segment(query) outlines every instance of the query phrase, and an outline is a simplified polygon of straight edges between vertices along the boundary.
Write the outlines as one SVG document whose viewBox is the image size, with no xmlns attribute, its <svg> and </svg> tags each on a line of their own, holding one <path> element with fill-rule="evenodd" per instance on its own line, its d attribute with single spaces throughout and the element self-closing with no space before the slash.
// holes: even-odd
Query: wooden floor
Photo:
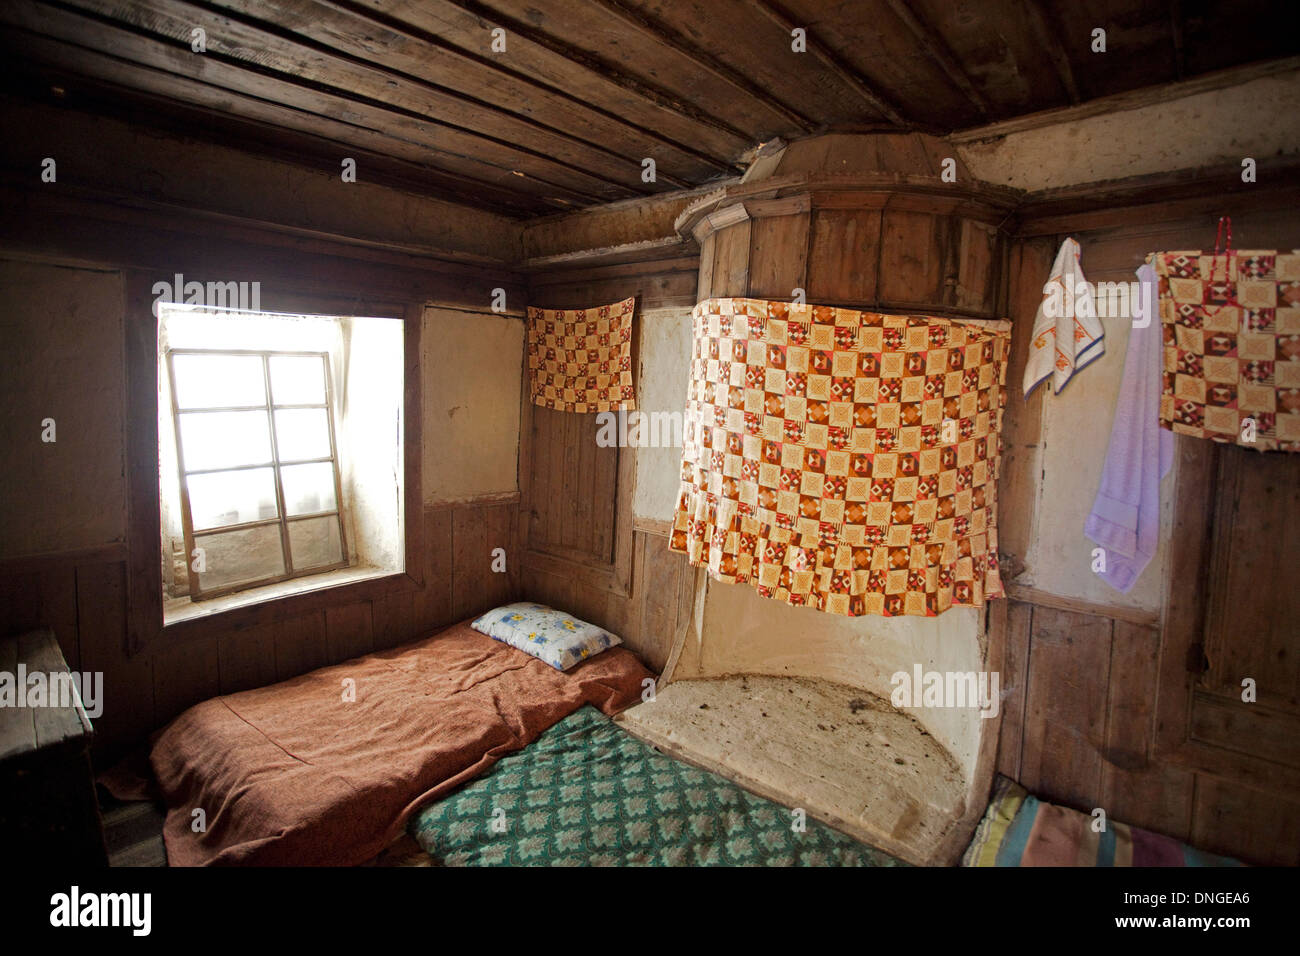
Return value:
<svg viewBox="0 0 1300 956">
<path fill-rule="evenodd" d="M 162 834 L 164 810 L 149 801 L 119 801 L 105 795 L 101 789 L 100 798 L 105 840 L 111 867 L 167 867 L 167 859 Z"/>
<path fill-rule="evenodd" d="M 863 841 L 916 864 L 933 863 L 964 809 L 966 782 L 954 759 L 915 719 L 892 708 L 889 702 L 858 689 L 821 680 L 752 675 L 673 682 L 659 690 L 654 701 L 640 704 L 616 718 L 621 726 L 668 754 L 722 774 L 755 793 L 807 813 Z"/>
</svg>

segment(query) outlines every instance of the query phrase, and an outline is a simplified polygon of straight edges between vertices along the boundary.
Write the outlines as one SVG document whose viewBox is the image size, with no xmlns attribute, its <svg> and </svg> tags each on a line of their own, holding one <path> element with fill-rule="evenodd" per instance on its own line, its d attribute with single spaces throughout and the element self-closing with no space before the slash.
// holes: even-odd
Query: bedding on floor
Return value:
<svg viewBox="0 0 1300 956">
<path fill-rule="evenodd" d="M 164 836 L 170 864 L 354 865 L 372 858 L 402 833 L 412 811 L 486 771 L 496 760 L 533 742 L 545 729 L 587 703 L 611 715 L 638 701 L 644 680 L 652 676 L 625 647 L 611 648 L 564 673 L 461 623 L 422 641 L 327 667 L 275 685 L 215 698 L 192 707 L 165 728 L 151 749 L 150 762 L 167 806 Z M 355 702 L 344 700 L 344 679 L 355 681 Z"/>
<path fill-rule="evenodd" d="M 961 865 L 982 867 L 1047 866 L 1117 867 L 1186 866 L 1240 866 L 1236 860 L 1198 850 L 1169 837 L 1108 819 L 1104 831 L 1093 830 L 1093 816 L 1038 799 L 1015 781 L 999 775 L 995 782 L 990 803 L 964 855 Z"/>
<path fill-rule="evenodd" d="M 524 750 L 504 756 L 486 773 L 449 796 L 428 804 L 411 818 L 410 833 L 437 864 L 459 866 L 523 865 L 530 866 L 601 865 L 673 866 L 734 865 L 807 866 L 901 866 L 906 864 L 810 818 L 803 833 L 793 831 L 793 811 L 753 794 L 722 777 L 663 754 L 621 728 L 593 707 L 584 706 L 557 722 Z"/>
</svg>

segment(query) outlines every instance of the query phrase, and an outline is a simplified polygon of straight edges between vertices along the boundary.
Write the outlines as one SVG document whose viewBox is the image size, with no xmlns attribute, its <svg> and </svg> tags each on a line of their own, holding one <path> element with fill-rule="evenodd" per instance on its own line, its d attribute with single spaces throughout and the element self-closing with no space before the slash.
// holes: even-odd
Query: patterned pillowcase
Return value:
<svg viewBox="0 0 1300 956">
<path fill-rule="evenodd" d="M 565 671 L 602 651 L 622 643 L 620 638 L 603 629 L 544 605 L 527 602 L 519 602 L 490 610 L 472 622 L 471 627 L 495 639 L 533 656 L 561 671 Z"/>
</svg>

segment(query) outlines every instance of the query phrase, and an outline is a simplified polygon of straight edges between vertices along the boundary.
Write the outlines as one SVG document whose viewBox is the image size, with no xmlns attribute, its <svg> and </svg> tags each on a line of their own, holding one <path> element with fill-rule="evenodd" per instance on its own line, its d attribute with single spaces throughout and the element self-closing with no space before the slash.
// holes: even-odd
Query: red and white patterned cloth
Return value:
<svg viewBox="0 0 1300 956">
<path fill-rule="evenodd" d="M 629 298 L 618 303 L 587 309 L 554 310 L 529 307 L 527 329 L 528 359 L 532 399 L 535 404 L 555 409 L 580 413 L 631 410 L 635 408 L 631 362 L 632 320 L 636 299 Z"/>
<path fill-rule="evenodd" d="M 1155 253 L 1151 257 L 1159 279 L 1160 312 L 1164 342 L 1163 391 L 1160 407 L 1160 424 L 1171 431 L 1261 450 L 1300 451 L 1300 250 L 1282 254 L 1274 250 L 1238 250 L 1227 253 L 1184 251 Z"/>
<path fill-rule="evenodd" d="M 750 583 L 764 596 L 844 615 L 936 615 L 955 605 L 977 606 L 1003 593 L 997 563 L 996 490 L 1010 323 L 892 315 L 752 299 L 710 299 L 696 306 L 693 317 L 694 345 L 684 427 L 683 480 L 669 546 L 722 581 Z"/>
</svg>

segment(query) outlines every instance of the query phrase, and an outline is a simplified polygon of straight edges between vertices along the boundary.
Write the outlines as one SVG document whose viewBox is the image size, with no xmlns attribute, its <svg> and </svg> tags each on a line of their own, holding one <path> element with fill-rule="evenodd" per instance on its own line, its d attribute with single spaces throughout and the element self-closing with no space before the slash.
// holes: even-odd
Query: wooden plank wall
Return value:
<svg viewBox="0 0 1300 956">
<path fill-rule="evenodd" d="M 1160 640 L 1157 612 L 1144 623 L 1134 613 L 1086 605 L 1066 598 L 1013 588 L 1007 616 L 1006 663 L 1002 679 L 1007 692 L 997 768 L 1044 798 L 1088 812 L 1100 806 L 1113 819 L 1163 833 L 1202 848 L 1262 864 L 1300 865 L 1300 795 L 1247 787 L 1237 780 L 1205 773 L 1164 758 L 1154 745 Z M 1018 394 L 1034 311 L 1062 234 L 1040 234 L 1045 223 L 1028 220 L 1011 252 L 1009 284 L 1014 359 L 1007 375 L 1012 392 L 1004 422 L 1004 472 L 1001 477 L 999 531 L 1005 577 L 1009 582 L 1020 570 L 1037 525 L 1033 502 L 1043 466 L 1041 420 L 1044 387 L 1024 402 Z M 1089 230 L 1072 232 L 1083 246 L 1085 273 L 1093 282 L 1129 280 L 1149 250 L 1213 246 L 1215 216 L 1157 206 L 1093 213 Z M 1248 209 L 1231 207 L 1237 248 L 1288 247 L 1294 244 L 1293 211 L 1261 202 Z"/>
<path fill-rule="evenodd" d="M 71 669 L 104 672 L 104 714 L 96 721 L 95 762 L 103 768 L 188 707 L 204 699 L 287 679 L 315 668 L 406 643 L 518 596 L 521 569 L 515 561 L 518 505 L 516 500 L 426 507 L 424 511 L 424 565 L 419 571 L 423 587 L 402 583 L 385 590 L 345 587 L 314 593 L 305 601 L 269 602 L 233 625 L 220 618 L 176 626 L 135 656 L 126 654 L 127 567 L 125 554 L 112 548 L 62 560 L 9 561 L 0 568 L 0 606 L 6 609 L 5 631 L 16 632 L 39 626 L 53 627 Z M 506 573 L 491 571 L 492 548 L 506 548 Z"/>
<path fill-rule="evenodd" d="M 695 577 L 682 556 L 668 551 L 666 529 L 632 519 L 635 471 L 624 458 L 635 451 L 596 448 L 596 416 L 557 412 L 532 406 L 525 395 L 521 426 L 528 431 L 521 448 L 521 521 L 530 523 L 521 560 L 523 597 L 566 609 L 617 634 L 653 671 L 663 670 L 675 636 L 691 614 Z M 637 296 L 637 323 L 645 310 L 694 305 L 699 261 L 692 249 L 676 249 L 659 259 L 550 269 L 530 277 L 529 305 L 547 308 L 590 306 Z M 623 560 L 630 560 L 630 574 L 623 574 Z M 631 537 L 630 552 L 619 547 Z M 639 357 L 634 351 L 633 368 L 639 368 Z"/>
<path fill-rule="evenodd" d="M 1162 833 L 1204 849 L 1267 865 L 1300 865 L 1300 802 L 1278 793 L 1247 787 L 1235 780 L 1200 773 L 1163 760 L 1155 750 L 1154 724 L 1160 629 L 1113 618 L 1012 600 L 1009 604 L 1003 684 L 1006 695 L 996 769 L 1043 798 L 1088 812 L 1102 807 L 1108 818 Z"/>
</svg>

